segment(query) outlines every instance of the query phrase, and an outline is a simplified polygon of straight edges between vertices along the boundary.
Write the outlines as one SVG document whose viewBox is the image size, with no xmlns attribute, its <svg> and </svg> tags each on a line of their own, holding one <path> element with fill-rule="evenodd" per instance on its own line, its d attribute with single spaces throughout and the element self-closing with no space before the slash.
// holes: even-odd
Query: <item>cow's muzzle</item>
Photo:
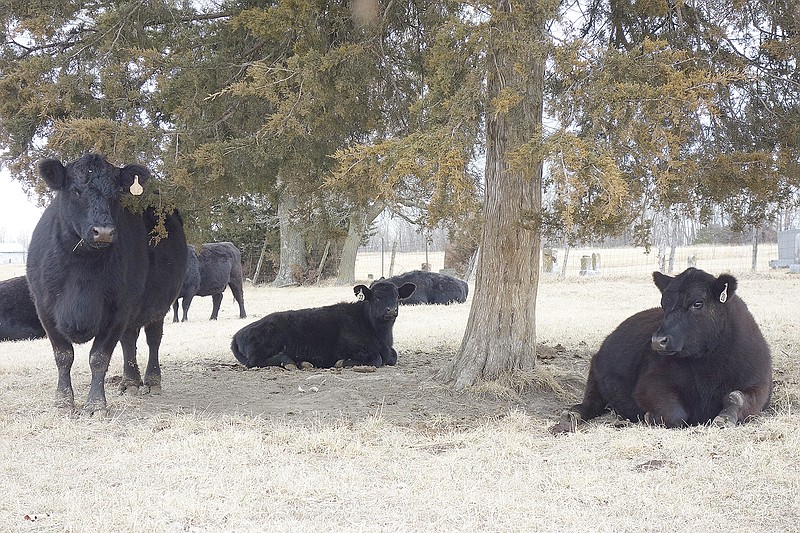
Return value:
<svg viewBox="0 0 800 533">
<path fill-rule="evenodd" d="M 651 340 L 651 346 L 653 350 L 659 353 L 667 355 L 672 355 L 676 353 L 676 352 L 671 345 L 671 340 L 669 336 L 657 332 L 652 335 Z"/>
<path fill-rule="evenodd" d="M 116 230 L 114 226 L 93 226 L 90 233 L 91 237 L 89 242 L 91 246 L 99 248 L 107 246 L 114 242 Z"/>
<path fill-rule="evenodd" d="M 396 319 L 398 316 L 398 308 L 387 308 L 383 315 L 383 319 L 387 321 Z"/>
</svg>

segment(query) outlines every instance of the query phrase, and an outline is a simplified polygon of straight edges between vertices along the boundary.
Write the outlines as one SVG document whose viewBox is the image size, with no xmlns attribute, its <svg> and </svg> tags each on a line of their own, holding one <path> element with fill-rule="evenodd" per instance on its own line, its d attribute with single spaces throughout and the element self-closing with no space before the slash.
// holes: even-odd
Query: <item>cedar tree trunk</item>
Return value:
<svg viewBox="0 0 800 533">
<path fill-rule="evenodd" d="M 367 207 L 365 211 L 358 210 L 353 212 L 349 217 L 348 232 L 342 249 L 337 280 L 336 285 L 355 285 L 355 265 L 359 246 L 367 229 L 377 216 L 382 212 L 384 207 L 382 202 L 374 202 Z"/>
<path fill-rule="evenodd" d="M 283 187 L 279 194 L 278 213 L 280 236 L 280 264 L 278 274 L 271 286 L 282 287 L 298 285 L 302 274 L 307 271 L 307 263 L 304 237 L 299 230 L 299 225 L 292 221 L 292 215 L 297 206 L 296 198 Z"/>
<path fill-rule="evenodd" d="M 542 15 L 535 15 L 536 1 L 514 2 L 498 0 L 493 11 L 488 56 L 487 89 L 489 101 L 486 122 L 486 188 L 484 209 L 485 221 L 481 237 L 475 294 L 461 347 L 453 362 L 442 370 L 441 376 L 458 390 L 481 381 L 491 381 L 510 374 L 519 369 L 531 370 L 536 360 L 535 311 L 539 273 L 542 157 L 525 159 L 515 150 L 530 142 L 534 147 L 541 138 L 544 58 L 531 47 L 518 46 L 520 42 L 542 39 L 543 28 Z M 528 14 L 520 17 L 520 8 Z"/>
</svg>

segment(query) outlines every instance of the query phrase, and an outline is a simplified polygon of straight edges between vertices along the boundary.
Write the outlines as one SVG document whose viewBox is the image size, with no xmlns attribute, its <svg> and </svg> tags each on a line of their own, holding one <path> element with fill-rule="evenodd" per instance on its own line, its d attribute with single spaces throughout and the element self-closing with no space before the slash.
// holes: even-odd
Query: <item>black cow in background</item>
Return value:
<svg viewBox="0 0 800 533">
<path fill-rule="evenodd" d="M 46 335 L 37 315 L 33 299 L 30 292 L 27 280 L 24 275 L 0 281 L 0 341 L 9 341 L 42 338 Z"/>
<path fill-rule="evenodd" d="M 142 185 L 150 178 L 150 172 L 140 165 L 112 166 L 102 156 L 89 154 L 65 166 L 57 160 L 47 159 L 39 162 L 39 175 L 56 194 L 34 230 L 29 248 L 27 274 L 38 315 L 52 345 L 58 370 L 57 407 L 72 408 L 74 399 L 70 370 L 74 360 L 73 342 L 80 344 L 94 339 L 88 356 L 92 375 L 88 399 L 82 412 L 86 415 L 106 415 L 107 409 L 104 381 L 115 344 L 121 341 L 124 361 L 121 390 L 136 394 L 144 384 L 145 392 L 160 393 L 161 377 L 158 354 L 163 331 L 164 316 L 177 295 L 186 270 L 187 247 L 181 218 L 177 211 L 165 214 L 163 222 L 168 235 L 155 240 L 151 234 L 160 220 L 151 208 L 135 213 L 122 205 L 123 196 L 142 194 Z M 136 360 L 136 341 L 143 326 L 150 354 L 143 381 Z"/>
<path fill-rule="evenodd" d="M 217 320 L 225 288 L 229 286 L 235 300 L 239 304 L 240 318 L 246 318 L 243 295 L 243 274 L 240 251 L 231 242 L 203 243 L 199 257 L 193 246 L 189 245 L 188 250 L 187 270 L 181 290 L 173 305 L 174 317 L 173 322 L 178 322 L 178 299 L 182 299 L 183 316 L 182 321 L 188 321 L 188 311 L 194 296 L 212 296 L 213 309 L 210 319 Z"/>
<path fill-rule="evenodd" d="M 237 360 L 247 367 L 279 366 L 293 368 L 308 362 L 317 368 L 330 368 L 340 363 L 344 366 L 369 365 L 378 367 L 384 365 L 396 365 L 397 354 L 393 347 L 393 326 L 398 315 L 398 301 L 409 297 L 414 291 L 414 284 L 405 284 L 398 289 L 394 284 L 387 282 L 375 282 L 371 288 L 361 285 L 354 286 L 354 292 L 361 300 L 357 302 L 336 304 L 322 307 L 272 313 L 238 331 L 233 337 L 231 348 Z"/>
<path fill-rule="evenodd" d="M 399 287 L 406 283 L 413 283 L 416 288 L 412 296 L 400 302 L 405 305 L 430 304 L 441 304 L 462 303 L 466 301 L 468 294 L 468 284 L 460 279 L 444 274 L 420 270 L 414 270 L 384 279 Z"/>
<path fill-rule="evenodd" d="M 771 392 L 772 374 L 770 350 L 759 328 L 744 302 L 736 295 L 737 279 L 725 273 L 717 278 L 701 270 L 690 268 L 674 278 L 654 271 L 654 282 L 662 293 L 661 307 L 640 312 L 623 321 L 605 340 L 591 362 L 583 401 L 564 413 L 559 423 L 551 429 L 555 433 L 574 431 L 579 423 L 596 417 L 610 408 L 625 419 L 673 427 L 712 423 L 718 427 L 731 427 L 761 412 L 768 404 Z"/>
</svg>

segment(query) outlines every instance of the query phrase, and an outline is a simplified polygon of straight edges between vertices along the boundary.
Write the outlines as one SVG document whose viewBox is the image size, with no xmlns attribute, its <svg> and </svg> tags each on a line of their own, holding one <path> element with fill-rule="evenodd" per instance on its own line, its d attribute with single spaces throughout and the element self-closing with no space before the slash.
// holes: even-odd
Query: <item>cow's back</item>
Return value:
<svg viewBox="0 0 800 533">
<path fill-rule="evenodd" d="M 241 280 L 241 258 L 239 250 L 231 243 L 227 242 L 203 244 L 199 257 L 200 281 L 197 296 L 207 296 L 222 292 L 238 271 L 238 279 Z"/>
<path fill-rule="evenodd" d="M 316 308 L 283 311 L 272 313 L 242 328 L 234 335 L 232 347 L 237 359 L 244 364 L 249 364 L 244 353 L 271 355 L 284 353 L 299 361 L 306 361 L 320 368 L 332 367 L 338 360 L 354 355 L 347 352 L 348 343 L 343 341 L 357 339 L 361 342 L 371 334 L 366 323 L 363 319 L 360 302 L 335 304 Z M 254 366 L 261 366 L 256 358 Z"/>
<path fill-rule="evenodd" d="M 430 303 L 441 304 L 449 304 L 454 302 L 465 303 L 468 292 L 468 287 L 465 281 L 448 275 L 436 273 L 430 273 L 432 277 L 432 294 L 428 296 Z"/>
<path fill-rule="evenodd" d="M 434 289 L 431 276 L 425 275 L 430 273 L 418 270 L 413 270 L 396 275 L 386 279 L 386 281 L 390 282 L 399 287 L 406 283 L 413 283 L 416 287 L 411 296 L 399 302 L 404 305 L 416 305 L 433 303 L 434 293 Z"/>
<path fill-rule="evenodd" d="M 417 287 L 409 298 L 401 300 L 400 303 L 406 305 L 431 304 L 449 304 L 455 302 L 462 303 L 466 301 L 468 290 L 467 283 L 457 278 L 444 274 L 419 270 L 413 270 L 385 279 L 398 287 L 406 283 L 412 283 Z"/>
</svg>

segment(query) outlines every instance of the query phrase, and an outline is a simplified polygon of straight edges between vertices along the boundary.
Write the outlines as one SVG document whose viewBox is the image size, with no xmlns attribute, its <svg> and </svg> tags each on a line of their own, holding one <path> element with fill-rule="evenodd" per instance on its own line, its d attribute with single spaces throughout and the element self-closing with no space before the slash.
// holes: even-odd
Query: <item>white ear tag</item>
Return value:
<svg viewBox="0 0 800 533">
<path fill-rule="evenodd" d="M 133 183 L 130 187 L 130 193 L 135 196 L 140 196 L 143 192 L 143 188 L 139 183 L 139 178 L 137 174 L 136 176 L 135 174 Z"/>
<path fill-rule="evenodd" d="M 357 293 L 357 298 L 359 301 L 363 301 L 365 298 L 365 294 L 364 296 L 363 290 L 359 290 L 358 295 Z"/>
<path fill-rule="evenodd" d="M 719 297 L 719 301 L 722 303 L 726 303 L 728 295 L 727 294 L 728 283 L 725 283 L 725 284 L 724 288 Z"/>
</svg>

